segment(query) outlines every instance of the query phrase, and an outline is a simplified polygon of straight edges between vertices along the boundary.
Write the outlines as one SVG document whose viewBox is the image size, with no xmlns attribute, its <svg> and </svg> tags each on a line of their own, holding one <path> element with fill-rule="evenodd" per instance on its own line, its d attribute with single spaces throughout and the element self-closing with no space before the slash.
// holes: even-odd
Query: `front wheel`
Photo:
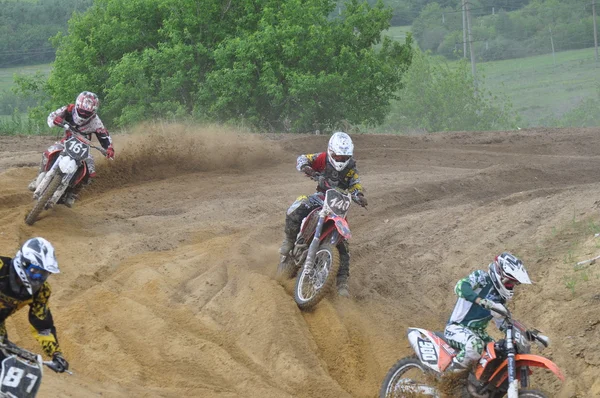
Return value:
<svg viewBox="0 0 600 398">
<path fill-rule="evenodd" d="M 438 397 L 437 390 L 431 386 L 434 377 L 431 373 L 420 360 L 414 357 L 408 357 L 400 360 L 390 369 L 385 377 L 381 387 L 379 397 L 382 398 L 396 398 L 421 397 Z"/>
<path fill-rule="evenodd" d="M 41 196 L 37 201 L 33 208 L 25 218 L 25 223 L 28 225 L 33 225 L 41 212 L 45 207 L 46 203 L 50 200 L 60 185 L 62 181 L 62 174 L 56 173 L 52 178 L 48 185 L 46 189 Z"/>
<path fill-rule="evenodd" d="M 546 394 L 538 390 L 523 390 L 519 391 L 519 398 L 547 398 Z"/>
<path fill-rule="evenodd" d="M 340 263 L 338 250 L 335 246 L 325 243 L 320 246 L 315 254 L 315 260 L 314 265 L 309 269 L 304 265 L 298 274 L 294 295 L 295 300 L 300 309 L 305 310 L 312 308 L 328 293 L 336 278 Z"/>
</svg>

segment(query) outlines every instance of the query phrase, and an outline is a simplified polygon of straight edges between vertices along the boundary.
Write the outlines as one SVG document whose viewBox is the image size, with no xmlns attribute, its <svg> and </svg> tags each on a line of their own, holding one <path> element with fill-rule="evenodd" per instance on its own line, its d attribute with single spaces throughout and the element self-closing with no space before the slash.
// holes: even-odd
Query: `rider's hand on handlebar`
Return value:
<svg viewBox="0 0 600 398">
<path fill-rule="evenodd" d="M 326 190 L 330 189 L 331 187 L 326 177 L 317 173 L 316 173 L 314 178 L 316 178 L 316 180 L 318 183 L 318 185 L 321 189 Z"/>
<path fill-rule="evenodd" d="M 60 352 L 55 352 L 53 355 L 52 360 L 57 372 L 61 373 L 67 371 L 69 367 L 69 363 L 67 361 L 62 355 Z"/>
<path fill-rule="evenodd" d="M 115 153 L 114 149 L 111 144 L 106 150 L 106 158 L 110 159 L 114 159 Z"/>
<path fill-rule="evenodd" d="M 54 125 L 62 127 L 65 122 L 63 118 L 59 116 L 56 116 L 53 121 L 53 123 Z"/>
<path fill-rule="evenodd" d="M 314 177 L 317 173 L 313 168 L 308 165 L 306 165 L 301 168 L 301 169 L 306 175 L 310 177 Z"/>
<path fill-rule="evenodd" d="M 360 206 L 365 207 L 368 205 L 368 202 L 366 198 L 363 193 L 358 193 L 357 196 L 357 202 Z"/>
</svg>

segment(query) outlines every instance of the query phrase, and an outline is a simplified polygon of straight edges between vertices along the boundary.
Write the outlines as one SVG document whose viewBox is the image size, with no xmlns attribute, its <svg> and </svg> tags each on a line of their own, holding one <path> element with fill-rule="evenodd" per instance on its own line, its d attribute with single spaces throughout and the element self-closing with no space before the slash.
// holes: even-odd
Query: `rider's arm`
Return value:
<svg viewBox="0 0 600 398">
<path fill-rule="evenodd" d="M 112 146 L 112 140 L 109 134 L 107 129 L 103 128 L 98 128 L 95 132 L 99 142 L 100 142 L 102 147 L 105 149 L 107 149 Z"/>
<path fill-rule="evenodd" d="M 360 180 L 357 169 L 354 167 L 348 171 L 348 173 L 346 176 L 349 182 L 348 185 L 348 190 L 350 194 L 355 195 L 362 194 L 363 192 L 363 188 L 361 184 L 360 185 Z"/>
<path fill-rule="evenodd" d="M 0 325 L 0 341 L 2 341 L 6 338 L 7 334 L 6 325 L 5 327 L 5 322 L 1 322 Z"/>
<path fill-rule="evenodd" d="M 53 127 L 56 126 L 53 121 L 57 118 L 55 117 L 60 117 L 64 119 L 68 106 L 69 105 L 66 105 L 49 114 L 48 118 L 47 119 L 47 123 L 49 127 Z"/>
<path fill-rule="evenodd" d="M 475 290 L 480 287 L 485 280 L 485 272 L 480 270 L 476 270 L 466 277 L 458 281 L 455 287 L 455 293 L 460 297 L 470 302 L 473 302 L 479 304 L 479 298 Z"/>
<path fill-rule="evenodd" d="M 48 304 L 51 293 L 50 285 L 46 281 L 34 296 L 29 311 L 29 321 L 32 327 L 32 334 L 41 345 L 45 353 L 51 357 L 56 352 L 60 352 L 56 331 L 51 313 Z"/>
<path fill-rule="evenodd" d="M 94 132 L 98 140 L 103 148 L 107 149 L 112 146 L 112 139 L 108 131 L 105 127 L 98 115 L 96 115 L 92 120 L 87 127 L 87 131 Z"/>
<path fill-rule="evenodd" d="M 300 155 L 297 159 L 297 163 L 296 167 L 298 171 L 304 171 L 301 169 L 305 166 L 309 166 L 316 171 L 320 173 L 325 170 L 326 160 L 326 152 L 320 152 L 322 153 Z"/>
</svg>

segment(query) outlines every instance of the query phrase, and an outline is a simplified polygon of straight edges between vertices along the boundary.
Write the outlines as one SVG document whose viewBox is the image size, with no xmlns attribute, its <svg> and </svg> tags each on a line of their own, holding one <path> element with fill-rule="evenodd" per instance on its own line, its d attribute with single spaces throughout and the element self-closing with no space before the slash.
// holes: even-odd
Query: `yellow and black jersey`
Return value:
<svg viewBox="0 0 600 398">
<path fill-rule="evenodd" d="M 47 280 L 33 296 L 29 295 L 24 288 L 17 292 L 11 287 L 11 273 L 10 271 L 12 259 L 8 257 L 0 257 L 0 337 L 4 338 L 7 334 L 5 323 L 6 319 L 24 306 L 29 305 L 29 321 L 32 327 L 32 334 L 41 345 L 44 351 L 48 356 L 52 356 L 56 352 L 60 352 L 56 331 L 50 309 L 48 304 L 51 293 L 51 289 Z"/>
</svg>

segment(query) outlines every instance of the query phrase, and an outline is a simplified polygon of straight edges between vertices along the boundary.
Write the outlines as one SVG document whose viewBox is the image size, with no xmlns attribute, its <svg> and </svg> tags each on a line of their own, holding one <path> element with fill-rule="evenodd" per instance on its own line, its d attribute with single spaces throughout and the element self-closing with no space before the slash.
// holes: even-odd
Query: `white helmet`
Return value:
<svg viewBox="0 0 600 398">
<path fill-rule="evenodd" d="M 52 244 L 45 239 L 40 237 L 36 237 L 26 241 L 22 247 L 15 256 L 12 262 L 15 271 L 21 282 L 31 296 L 41 287 L 51 273 L 60 273 Z"/>
<path fill-rule="evenodd" d="M 531 284 L 531 281 L 525 268 L 521 260 L 510 253 L 505 252 L 495 257 L 494 261 L 489 266 L 489 272 L 493 285 L 502 297 L 506 300 L 512 299 L 513 294 L 513 289 L 515 285 L 522 284 Z"/>
<path fill-rule="evenodd" d="M 354 145 L 349 135 L 343 132 L 336 132 L 330 138 L 328 146 L 328 158 L 330 162 L 337 171 L 342 171 L 350 161 L 353 155 Z"/>
</svg>

